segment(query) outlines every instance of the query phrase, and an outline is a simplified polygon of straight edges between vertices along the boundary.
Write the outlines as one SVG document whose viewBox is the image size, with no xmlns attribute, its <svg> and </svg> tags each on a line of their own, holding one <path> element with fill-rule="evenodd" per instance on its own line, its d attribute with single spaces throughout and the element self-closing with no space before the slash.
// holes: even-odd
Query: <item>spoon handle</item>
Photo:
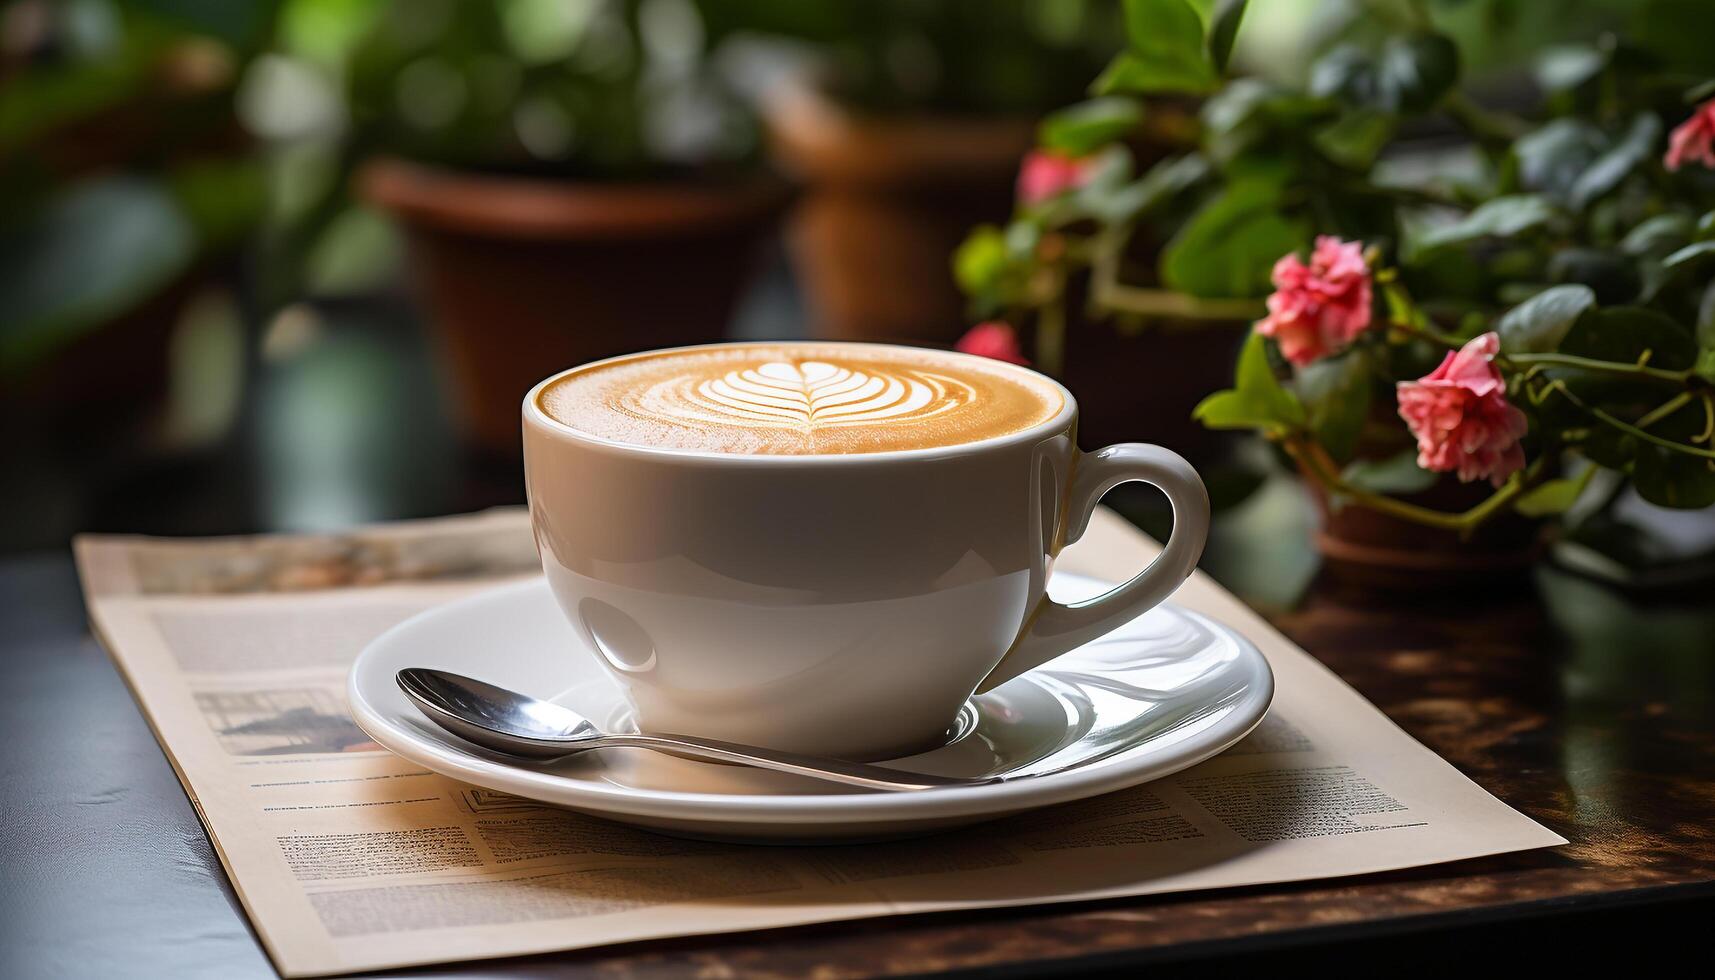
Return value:
<svg viewBox="0 0 1715 980">
<path fill-rule="evenodd" d="M 909 772 L 885 767 L 774 750 L 685 735 L 612 733 L 584 742 L 587 747 L 637 747 L 791 773 L 851 785 L 888 791 L 911 791 L 938 787 L 986 785 L 1002 781 L 1002 777 L 953 777 Z"/>
</svg>

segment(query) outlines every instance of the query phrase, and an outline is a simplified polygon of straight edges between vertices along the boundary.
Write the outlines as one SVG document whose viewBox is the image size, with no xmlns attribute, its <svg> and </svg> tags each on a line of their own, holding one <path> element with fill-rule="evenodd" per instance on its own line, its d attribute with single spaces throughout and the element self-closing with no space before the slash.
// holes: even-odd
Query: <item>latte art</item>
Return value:
<svg viewBox="0 0 1715 980">
<path fill-rule="evenodd" d="M 677 378 L 654 385 L 639 394 L 636 407 L 640 414 L 744 426 L 801 428 L 806 430 L 924 420 L 973 402 L 977 389 L 955 377 L 923 371 L 877 367 L 866 370 L 820 361 L 791 362 L 773 361 L 730 372 L 712 381 Z"/>
<path fill-rule="evenodd" d="M 760 454 L 841 454 L 953 445 L 1001 435 L 1045 421 L 1060 410 L 1062 399 L 1055 386 L 1029 373 L 966 358 L 904 348 L 822 344 L 726 345 L 626 358 L 570 374 L 546 388 L 540 406 L 554 419 L 597 436 L 640 445 Z"/>
</svg>

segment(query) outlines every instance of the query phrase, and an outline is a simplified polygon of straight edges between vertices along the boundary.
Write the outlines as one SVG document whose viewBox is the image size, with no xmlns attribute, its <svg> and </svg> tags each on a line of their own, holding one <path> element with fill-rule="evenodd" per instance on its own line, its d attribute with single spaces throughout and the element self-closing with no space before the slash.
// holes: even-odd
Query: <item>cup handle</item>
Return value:
<svg viewBox="0 0 1715 980">
<path fill-rule="evenodd" d="M 1120 484 L 1137 481 L 1150 483 L 1166 493 L 1173 510 L 1173 528 L 1164 548 L 1149 566 L 1127 582 L 1098 597 L 1070 604 L 1056 603 L 1044 594 L 1010 649 L 976 689 L 980 694 L 1119 627 L 1165 599 L 1188 577 L 1202 554 L 1208 532 L 1210 508 L 1207 490 L 1193 467 L 1182 456 L 1160 446 L 1139 443 L 1117 444 L 1077 458 L 1064 512 L 1065 522 L 1060 548 L 1077 540 L 1084 534 L 1095 507 L 1107 492 Z"/>
</svg>

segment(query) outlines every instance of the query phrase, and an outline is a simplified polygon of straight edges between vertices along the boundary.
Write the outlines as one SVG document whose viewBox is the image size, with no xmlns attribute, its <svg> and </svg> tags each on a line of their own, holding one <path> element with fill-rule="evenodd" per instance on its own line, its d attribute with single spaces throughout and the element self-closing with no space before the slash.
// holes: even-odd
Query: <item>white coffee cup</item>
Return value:
<svg viewBox="0 0 1715 980">
<path fill-rule="evenodd" d="M 1190 574 L 1204 547 L 1210 510 L 1204 485 L 1186 459 L 1157 445 L 1127 443 L 1084 454 L 1074 446 L 1078 407 L 1069 391 L 1052 419 L 1006 435 L 947 447 L 836 455 L 745 455 L 632 445 L 597 437 L 557 421 L 544 410 L 538 396 L 564 372 L 537 385 L 523 401 L 523 436 L 531 520 L 547 579 L 570 623 L 624 688 L 641 730 L 703 736 L 806 753 L 870 760 L 908 755 L 942 741 L 965 700 L 1109 632 L 1163 600 Z M 1081 536 L 1100 497 L 1114 486 L 1133 481 L 1152 483 L 1166 493 L 1174 512 L 1174 530 L 1159 558 L 1132 579 L 1097 599 L 1065 606 L 1045 595 L 1054 555 Z"/>
</svg>

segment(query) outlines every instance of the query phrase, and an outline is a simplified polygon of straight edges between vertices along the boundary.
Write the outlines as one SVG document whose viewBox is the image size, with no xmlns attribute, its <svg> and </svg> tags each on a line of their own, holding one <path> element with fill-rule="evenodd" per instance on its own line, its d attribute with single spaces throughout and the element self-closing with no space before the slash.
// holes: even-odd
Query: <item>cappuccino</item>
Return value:
<svg viewBox="0 0 1715 980">
<path fill-rule="evenodd" d="M 630 445 L 738 454 L 795 455 L 855 454 L 952 446 L 989 439 L 1028 429 L 1055 417 L 1065 404 L 1059 387 L 1032 372 L 965 355 L 877 345 L 826 343 L 756 343 L 726 345 L 643 354 L 596 364 L 565 374 L 540 392 L 537 404 L 552 419 L 590 435 Z"/>
</svg>

